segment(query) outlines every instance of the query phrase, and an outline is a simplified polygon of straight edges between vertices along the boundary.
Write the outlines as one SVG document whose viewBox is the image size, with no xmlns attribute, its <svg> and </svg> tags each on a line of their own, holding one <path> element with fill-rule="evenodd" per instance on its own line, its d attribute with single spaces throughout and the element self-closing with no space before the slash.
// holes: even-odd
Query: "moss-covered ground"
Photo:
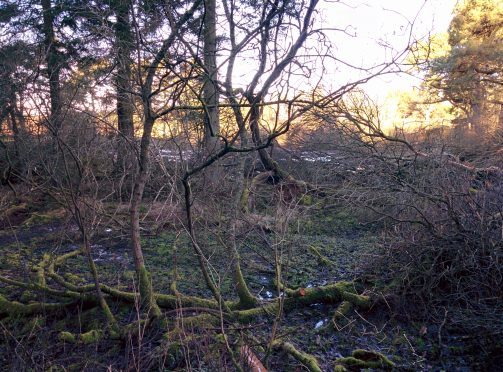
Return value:
<svg viewBox="0 0 503 372">
<path fill-rule="evenodd" d="M 140 332 L 126 342 L 101 337 L 105 322 L 100 311 L 85 304 L 79 304 L 58 314 L 41 314 L 31 318 L 7 317 L 0 319 L 0 362 L 6 369 L 39 370 L 119 370 L 141 364 L 155 370 L 161 365 L 167 370 L 187 367 L 187 360 L 192 360 L 202 370 L 213 370 L 223 363 L 230 363 L 222 346 L 217 346 L 209 335 L 185 336 L 182 344 L 177 332 L 167 336 L 152 332 Z M 361 224 L 350 210 L 344 208 L 315 206 L 311 198 L 302 202 L 298 212 L 282 233 L 254 228 L 242 229 L 237 240 L 243 272 L 253 294 L 265 301 L 281 296 L 275 278 L 275 258 L 280 257 L 282 284 L 293 289 L 308 288 L 344 280 L 353 281 L 359 290 L 378 298 L 383 288 L 365 280 L 360 263 L 375 254 L 380 232 L 378 226 Z M 316 304 L 286 311 L 275 328 L 276 335 L 299 349 L 316 357 L 323 371 L 333 370 L 339 358 L 350 357 L 355 349 L 372 350 L 383 354 L 400 369 L 467 369 L 481 367 L 480 361 L 470 357 L 469 342 L 454 335 L 444 335 L 444 343 L 438 343 L 439 326 L 408 320 L 392 311 L 383 300 L 369 310 L 351 308 L 334 322 L 333 317 L 338 305 Z M 0 271 L 2 276 L 28 282 L 36 276 L 34 268 L 45 254 L 61 255 L 79 248 L 78 230 L 60 214 L 27 214 L 24 223 L 0 230 Z M 200 272 L 191 242 L 187 235 L 174 228 L 146 231 L 142 241 L 147 265 L 152 275 L 154 291 L 169 294 L 175 280 L 177 290 L 186 295 L 211 297 Z M 136 291 L 137 283 L 127 236 L 118 226 L 98 226 L 92 239 L 92 254 L 102 282 L 124 291 Z M 222 245 L 227 244 L 225 233 L 218 228 L 200 229 L 198 237 L 209 260 L 211 272 L 227 299 L 233 299 L 234 291 L 228 252 Z M 277 350 L 271 353 L 257 345 L 257 340 L 267 343 L 272 331 L 274 320 L 273 315 L 259 319 L 249 328 L 238 331 L 268 364 L 271 371 L 302 371 L 299 361 Z M 76 256 L 66 260 L 57 272 L 69 282 L 78 285 L 92 283 L 85 256 Z M 26 303 L 45 299 L 44 295 L 1 283 L 0 295 Z M 133 322 L 138 318 L 138 308 L 112 299 L 109 304 L 122 325 Z M 137 360 L 147 354 L 148 361 Z M 177 349 L 174 354 L 166 351 Z"/>
</svg>

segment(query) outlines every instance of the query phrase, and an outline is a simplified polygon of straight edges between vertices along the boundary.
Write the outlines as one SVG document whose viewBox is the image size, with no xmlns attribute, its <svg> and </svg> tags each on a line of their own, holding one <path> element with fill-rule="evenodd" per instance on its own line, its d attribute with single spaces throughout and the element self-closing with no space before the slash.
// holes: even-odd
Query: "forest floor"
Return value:
<svg viewBox="0 0 503 372">
<path fill-rule="evenodd" d="M 319 209 L 296 221 L 288 235 L 243 233 L 241 255 L 245 275 L 253 294 L 267 302 L 279 296 L 274 280 L 274 246 L 283 259 L 283 282 L 291 288 L 306 288 L 342 281 L 353 281 L 374 297 L 382 296 L 383 300 L 369 310 L 353 310 L 334 328 L 332 320 L 336 305 L 316 304 L 284 313 L 276 333 L 300 349 L 316 357 L 323 371 L 332 371 L 337 358 L 350 356 L 354 349 L 374 350 L 386 355 L 399 369 L 418 370 L 483 370 L 478 350 L 473 350 L 469 336 L 448 329 L 441 324 L 429 324 L 413 314 L 402 313 L 386 303 L 384 283 L 366 278 L 363 263 L 373 260 L 381 231 L 377 226 L 360 224 L 348 211 L 335 208 L 331 210 Z M 140 353 L 139 348 L 150 352 L 163 340 L 160 334 L 147 334 L 140 340 L 131 340 L 130 345 L 106 339 L 90 344 L 70 344 L 57 337 L 62 330 L 80 333 L 103 327 L 101 316 L 97 310 L 82 308 L 59 317 L 5 318 L 0 320 L 0 362 L 6 369 L 63 370 L 117 370 L 136 363 L 134 356 Z M 38 262 L 44 253 L 59 255 L 77 249 L 77 228 L 56 213 L 50 218 L 40 213 L 17 218 L 15 226 L 0 229 L 0 275 L 26 280 L 33 274 L 30 268 Z M 145 231 L 143 242 L 147 264 L 152 273 L 154 288 L 158 293 L 169 293 L 170 284 L 177 278 L 177 290 L 186 295 L 211 297 L 202 278 L 189 240 L 168 226 L 156 231 Z M 93 254 L 102 281 L 118 289 L 134 291 L 135 277 L 127 236 L 116 226 L 99 226 L 93 241 Z M 204 235 L 205 249 L 219 277 L 223 293 L 233 293 L 233 285 L 229 275 L 228 258 L 216 239 Z M 85 257 L 77 256 L 67 261 L 58 273 L 74 284 L 90 283 Z M 304 370 L 296 360 L 274 352 L 268 360 L 271 371 L 299 371 Z M 217 361 L 205 360 L 205 345 L 186 350 L 183 357 L 197 359 L 201 370 L 215 370 Z M 10 299 L 43 300 L 12 286 L 0 283 L 0 294 Z M 253 336 L 266 341 L 271 333 L 272 319 L 263 318 L 253 324 Z M 112 302 L 113 311 L 119 314 L 124 321 L 134 321 L 138 315 L 136 308 Z M 259 357 L 265 355 L 257 350 Z"/>
</svg>

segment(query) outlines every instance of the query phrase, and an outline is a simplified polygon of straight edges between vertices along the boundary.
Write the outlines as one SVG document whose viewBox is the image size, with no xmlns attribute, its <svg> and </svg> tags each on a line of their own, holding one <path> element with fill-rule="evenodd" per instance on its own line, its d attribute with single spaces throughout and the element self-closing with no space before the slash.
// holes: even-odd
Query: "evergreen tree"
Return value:
<svg viewBox="0 0 503 372">
<path fill-rule="evenodd" d="M 455 7 L 454 15 L 449 28 L 449 50 L 442 56 L 432 60 L 428 77 L 427 84 L 436 91 L 440 98 L 450 101 L 453 105 L 464 113 L 456 122 L 465 125 L 469 128 L 474 129 L 479 133 L 493 133 L 503 126 L 503 48 L 503 3 L 499 0 L 471 0 L 461 2 Z"/>
</svg>

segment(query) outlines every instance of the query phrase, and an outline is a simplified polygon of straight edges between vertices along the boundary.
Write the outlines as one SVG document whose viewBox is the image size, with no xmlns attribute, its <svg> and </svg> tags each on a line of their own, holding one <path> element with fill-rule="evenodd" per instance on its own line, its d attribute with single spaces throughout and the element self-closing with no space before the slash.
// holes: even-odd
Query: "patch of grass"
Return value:
<svg viewBox="0 0 503 372">
<path fill-rule="evenodd" d="M 355 215 L 350 211 L 341 207 L 342 208 L 325 208 L 322 204 L 320 207 L 312 210 L 310 213 L 296 222 L 296 226 L 291 226 L 294 229 L 300 228 L 298 232 L 306 235 L 323 235 L 334 236 L 350 232 L 361 229 L 361 228 Z"/>
<path fill-rule="evenodd" d="M 66 213 L 64 209 L 53 209 L 55 210 L 46 211 L 45 213 L 37 212 L 33 212 L 30 217 L 23 222 L 23 226 L 28 227 L 39 225 L 48 224 L 59 221 L 59 220 L 63 219 Z"/>
</svg>

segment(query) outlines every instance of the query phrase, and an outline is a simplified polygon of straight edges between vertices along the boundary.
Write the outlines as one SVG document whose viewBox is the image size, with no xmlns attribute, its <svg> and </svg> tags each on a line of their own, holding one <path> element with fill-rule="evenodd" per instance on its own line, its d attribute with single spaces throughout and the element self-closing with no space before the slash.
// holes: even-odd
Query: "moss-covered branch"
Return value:
<svg viewBox="0 0 503 372">
<path fill-rule="evenodd" d="M 359 295 L 354 293 L 353 284 L 348 282 L 340 282 L 338 283 L 320 287 L 306 288 L 300 288 L 291 292 L 290 297 L 285 298 L 283 304 L 284 310 L 289 310 L 296 307 L 307 306 L 316 303 L 334 303 L 342 301 L 346 301 L 350 302 L 355 306 L 362 308 L 368 308 L 370 305 L 370 300 L 367 296 Z M 238 320 L 242 322 L 247 322 L 260 315 L 277 314 L 279 303 L 279 299 L 259 307 L 234 313 Z"/>
<path fill-rule="evenodd" d="M 286 352 L 292 356 L 301 363 L 311 372 L 323 372 L 319 365 L 315 357 L 299 350 L 294 347 L 291 343 L 279 341 L 273 341 L 273 347 L 279 349 L 280 349 Z"/>
<path fill-rule="evenodd" d="M 61 303 L 50 303 L 36 302 L 28 304 L 23 304 L 19 302 L 15 301 L 10 301 L 0 294 L 0 315 L 15 316 L 24 316 L 44 313 L 49 312 L 59 311 L 71 306 L 73 306 L 78 302 L 74 301 Z"/>
<path fill-rule="evenodd" d="M 338 323 L 342 320 L 346 318 L 346 316 L 353 308 L 353 304 L 349 301 L 344 300 L 339 306 L 338 306 L 333 316 L 332 321 L 333 325 L 336 330 L 339 330 L 340 328 Z"/>
<path fill-rule="evenodd" d="M 4 283 L 36 292 L 41 292 L 57 297 L 76 298 L 74 299 L 82 298 L 82 294 L 77 292 L 52 289 L 46 285 L 41 285 L 37 283 L 26 283 L 16 280 L 1 276 L 0 277 L 0 282 Z"/>
<path fill-rule="evenodd" d="M 316 303 L 333 303 L 342 302 L 334 316 L 334 321 L 341 313 L 347 313 L 346 308 L 354 306 L 360 308 L 368 308 L 371 300 L 365 296 L 357 294 L 354 289 L 353 283 L 345 282 L 340 282 L 330 285 L 311 288 L 301 288 L 294 290 L 287 290 L 283 303 L 283 310 L 287 311 L 297 307 L 310 305 Z M 47 284 L 43 285 L 36 283 L 24 283 L 20 281 L 0 276 L 0 281 L 29 290 L 45 292 L 56 297 L 97 302 L 96 298 L 92 293 L 95 289 L 95 285 L 91 284 L 79 286 L 66 281 L 62 276 L 56 273 L 55 268 L 69 258 L 78 255 L 82 251 L 74 251 L 50 260 L 44 258 L 45 277 L 46 276 L 67 290 L 52 289 Z M 153 298 L 160 308 L 167 309 L 188 308 L 192 307 L 219 310 L 220 306 L 215 300 L 191 296 L 152 293 Z M 279 298 L 271 302 L 266 302 L 249 309 L 241 310 L 239 302 L 225 302 L 226 308 L 232 310 L 225 315 L 227 319 L 247 323 L 259 316 L 266 315 L 274 316 L 279 311 Z M 6 314 L 18 309 L 21 314 L 35 313 L 43 309 L 59 308 L 68 304 L 55 304 L 25 305 L 21 303 L 4 299 L 3 305 Z M 139 293 L 122 291 L 104 284 L 100 284 L 100 290 L 106 295 L 119 300 L 130 303 L 136 302 L 139 297 Z"/>
<path fill-rule="evenodd" d="M 363 349 L 358 349 L 353 351 L 352 356 L 343 358 L 339 358 L 336 362 L 335 370 L 340 372 L 347 371 L 347 367 L 352 370 L 357 368 L 357 370 L 370 368 L 371 369 L 381 369 L 390 370 L 394 368 L 395 364 L 382 354 L 374 351 L 362 350 Z"/>
</svg>

